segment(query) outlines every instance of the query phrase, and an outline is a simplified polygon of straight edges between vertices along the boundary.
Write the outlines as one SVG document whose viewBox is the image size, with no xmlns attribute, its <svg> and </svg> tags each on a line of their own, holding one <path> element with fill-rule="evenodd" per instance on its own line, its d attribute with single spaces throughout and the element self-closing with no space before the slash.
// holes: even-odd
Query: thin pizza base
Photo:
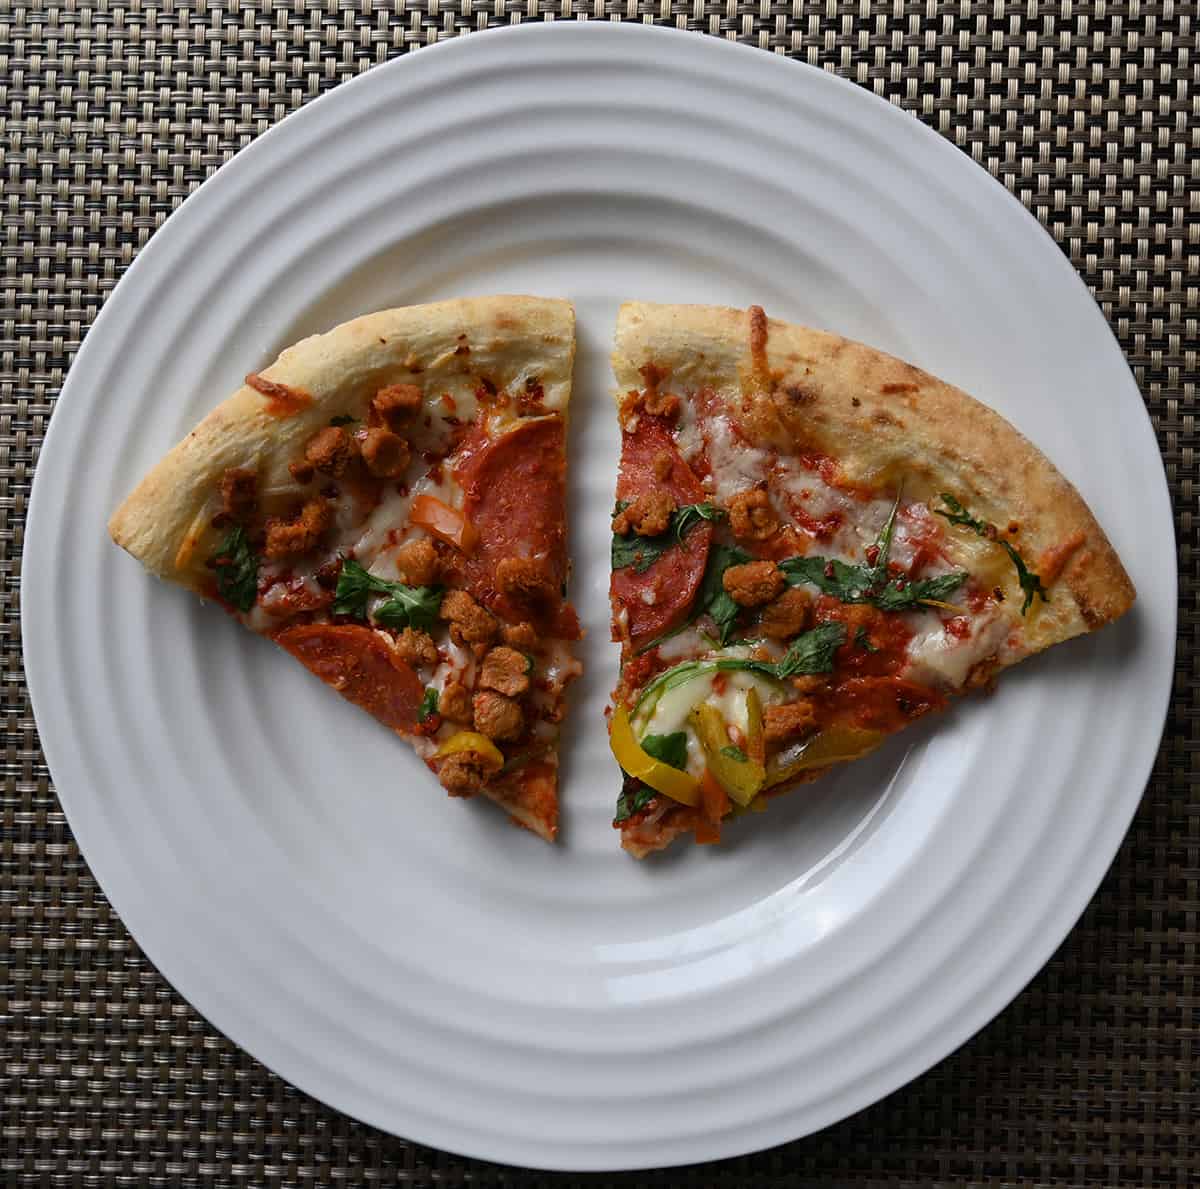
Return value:
<svg viewBox="0 0 1200 1189">
<path fill-rule="evenodd" d="M 745 460 L 756 457 L 836 460 L 837 482 L 844 490 L 902 491 L 904 502 L 936 507 L 941 493 L 950 492 L 978 519 L 994 525 L 1040 576 L 1049 598 L 1037 598 L 1025 616 L 1018 613 L 1025 597 L 1015 567 L 997 543 L 960 526 L 945 528 L 943 556 L 995 594 L 1008 628 L 1007 643 L 961 672 L 933 674 L 955 692 L 989 682 L 997 672 L 1031 654 L 1111 622 L 1132 606 L 1134 587 L 1100 526 L 1077 491 L 1034 446 L 1003 418 L 965 393 L 901 360 L 839 336 L 766 318 L 762 310 L 628 303 L 620 309 L 613 358 L 619 409 L 626 418 L 636 395 L 652 390 L 681 395 L 685 411 L 699 407 L 736 422 L 737 447 L 709 460 L 712 434 L 691 422 L 673 428 L 686 458 L 703 457 L 708 495 L 726 506 L 734 493 L 768 485 Z M 643 847 L 625 829 L 625 847 L 638 855 L 659 846 Z M 818 770 L 778 786 L 771 795 L 814 778 Z M 625 659 L 636 652 L 626 641 Z M 631 691 L 619 685 L 618 699 Z"/>
<path fill-rule="evenodd" d="M 412 433 L 413 462 L 401 485 L 389 484 L 371 523 L 381 530 L 365 536 L 336 493 L 330 497 L 334 520 L 320 551 L 331 559 L 356 543 L 377 555 L 379 576 L 394 580 L 402 576 L 386 564 L 388 516 L 393 514 L 399 529 L 411 504 L 412 493 L 398 494 L 399 488 L 423 488 L 421 452 L 440 460 L 451 447 L 450 438 L 486 421 L 495 439 L 535 420 L 557 420 L 565 431 L 574 352 L 574 311 L 569 302 L 518 295 L 463 299 L 383 311 L 355 319 L 293 345 L 219 405 L 154 467 L 110 519 L 112 539 L 157 576 L 181 584 L 205 598 L 214 598 L 213 556 L 228 528 L 220 514 L 219 485 L 232 470 L 256 475 L 256 516 L 261 523 L 294 515 L 298 500 L 323 482 L 321 474 L 302 491 L 289 467 L 305 455 L 306 444 L 332 423 L 368 424 L 374 395 L 391 385 L 414 387 L 422 393 L 423 417 Z M 535 771 L 518 780 L 506 774 L 488 781 L 479 791 L 501 805 L 517 822 L 551 840 L 557 830 L 556 731 Z M 556 655 L 544 662 L 563 686 L 579 671 L 566 641 L 552 641 Z M 266 612 L 263 599 L 240 619 L 254 630 L 272 636 L 283 621 Z M 428 490 L 460 505 L 464 494 L 447 478 Z M 379 639 L 393 649 L 396 635 L 372 624 Z M 430 759 L 433 740 L 413 737 L 420 753 Z M 565 573 L 565 534 L 560 528 L 555 543 Z M 301 559 L 300 568 L 316 566 L 314 559 Z M 347 483 L 329 484 L 330 493 Z"/>
</svg>

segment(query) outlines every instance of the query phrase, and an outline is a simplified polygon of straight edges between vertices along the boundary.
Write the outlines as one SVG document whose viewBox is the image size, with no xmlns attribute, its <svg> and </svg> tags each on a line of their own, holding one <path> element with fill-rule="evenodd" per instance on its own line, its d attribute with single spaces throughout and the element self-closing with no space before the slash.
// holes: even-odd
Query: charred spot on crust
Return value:
<svg viewBox="0 0 1200 1189">
<path fill-rule="evenodd" d="M 783 394 L 791 404 L 799 406 L 811 405 L 816 402 L 817 396 L 812 390 L 798 382 L 783 387 Z"/>
</svg>

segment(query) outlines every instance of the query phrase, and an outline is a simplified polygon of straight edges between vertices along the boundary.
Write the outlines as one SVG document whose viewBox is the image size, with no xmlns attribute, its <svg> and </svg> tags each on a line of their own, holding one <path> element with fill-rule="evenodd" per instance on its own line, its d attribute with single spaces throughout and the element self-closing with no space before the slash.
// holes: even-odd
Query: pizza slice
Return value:
<svg viewBox="0 0 1200 1189">
<path fill-rule="evenodd" d="M 297 343 L 215 409 L 151 471 L 110 520 L 111 537 L 152 571 L 218 603 L 250 629 L 272 639 L 335 690 L 409 741 L 452 796 L 485 795 L 547 841 L 557 834 L 557 743 L 566 687 L 581 670 L 570 649 L 581 628 L 566 596 L 565 435 L 574 348 L 574 314 L 569 302 L 492 296 L 373 313 Z"/>
<path fill-rule="evenodd" d="M 614 637 L 623 649 L 610 722 L 611 747 L 625 775 L 614 821 L 626 850 L 640 858 L 684 834 L 715 843 L 727 818 L 767 807 L 772 799 L 876 748 L 890 735 L 1033 653 L 1111 622 L 1130 609 L 1135 590 L 1103 532 L 1077 492 L 1013 426 L 969 396 L 906 363 L 835 335 L 768 320 L 762 310 L 633 304 L 620 309 L 614 360 L 623 443 L 613 525 L 611 596 Z"/>
</svg>

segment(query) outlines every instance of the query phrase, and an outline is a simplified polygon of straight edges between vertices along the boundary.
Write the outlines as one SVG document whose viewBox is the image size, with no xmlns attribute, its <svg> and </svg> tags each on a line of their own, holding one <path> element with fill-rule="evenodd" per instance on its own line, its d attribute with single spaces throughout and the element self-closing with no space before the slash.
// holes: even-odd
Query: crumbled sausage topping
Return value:
<svg viewBox="0 0 1200 1189">
<path fill-rule="evenodd" d="M 508 597 L 527 606 L 538 606 L 554 598 L 556 594 L 554 583 L 543 564 L 533 559 L 512 557 L 504 559 L 498 564 L 496 571 L 496 581 L 499 590 Z"/>
<path fill-rule="evenodd" d="M 430 667 L 436 665 L 439 659 L 437 649 L 432 638 L 425 632 L 406 626 L 396 641 L 396 649 L 401 658 L 414 667 L 426 666 Z"/>
<path fill-rule="evenodd" d="M 722 581 L 725 590 L 735 602 L 744 607 L 760 606 L 773 600 L 785 586 L 785 577 L 772 561 L 757 561 L 729 567 L 725 570 Z"/>
<path fill-rule="evenodd" d="M 778 531 L 780 522 L 772 506 L 767 492 L 762 490 L 752 490 L 737 494 L 731 502 L 729 510 L 731 527 L 736 537 L 743 540 L 760 541 L 768 539 Z"/>
<path fill-rule="evenodd" d="M 407 584 L 417 586 L 431 585 L 437 581 L 440 573 L 440 558 L 434 545 L 428 538 L 422 537 L 407 541 L 396 553 L 396 565 Z"/>
<path fill-rule="evenodd" d="M 480 686 L 514 698 L 527 691 L 530 685 L 529 671 L 531 667 L 529 660 L 524 654 L 512 648 L 502 645 L 491 649 L 484 658 L 479 679 Z"/>
<path fill-rule="evenodd" d="M 501 765 L 496 765 L 494 757 L 490 758 L 471 751 L 453 753 L 441 760 L 437 772 L 440 782 L 452 796 L 468 797 L 480 791 L 491 777 L 497 774 Z"/>
<path fill-rule="evenodd" d="M 450 681 L 445 684 L 439 699 L 439 712 L 443 718 L 467 725 L 473 721 L 473 710 L 470 692 L 458 681 Z"/>
<path fill-rule="evenodd" d="M 770 638 L 786 640 L 802 633 L 810 624 L 812 612 L 812 598 L 807 592 L 798 588 L 792 588 L 786 590 L 762 609 L 760 625 L 763 633 Z"/>
<path fill-rule="evenodd" d="M 798 701 L 781 705 L 769 705 L 763 708 L 764 739 L 768 744 L 783 742 L 812 731 L 817 725 L 816 715 L 813 703 L 805 698 Z"/>
<path fill-rule="evenodd" d="M 397 431 L 410 422 L 422 408 L 423 396 L 420 387 L 410 383 L 402 383 L 384 387 L 377 391 L 371 402 L 373 411 L 382 423 L 393 431 Z"/>
<path fill-rule="evenodd" d="M 459 590 L 451 590 L 443 597 L 439 613 L 441 618 L 449 622 L 451 638 L 457 643 L 464 645 L 487 645 L 494 639 L 497 631 L 497 622 L 489 612 L 478 604 L 469 593 Z"/>
<path fill-rule="evenodd" d="M 316 548 L 331 522 L 331 509 L 327 501 L 319 497 L 308 500 L 295 518 L 285 522 L 274 519 L 268 520 L 265 533 L 264 556 L 272 561 L 302 555 Z"/>
<path fill-rule="evenodd" d="M 354 448 L 352 439 L 341 426 L 325 426 L 310 438 L 305 447 L 305 459 L 317 470 L 336 478 L 343 475 L 353 457 Z"/>
<path fill-rule="evenodd" d="M 229 468 L 222 475 L 219 486 L 219 492 L 222 503 L 221 513 L 228 520 L 241 521 L 256 508 L 257 500 L 257 475 L 255 471 L 247 468 Z"/>
<path fill-rule="evenodd" d="M 535 652 L 540 651 L 542 642 L 536 630 L 531 623 L 522 622 L 514 625 L 504 625 L 501 630 L 501 637 L 506 645 L 524 652 Z"/>
<path fill-rule="evenodd" d="M 519 737 L 524 729 L 524 717 L 520 704 L 512 698 L 489 690 L 481 690 L 473 696 L 474 726 L 478 732 L 497 742 L 510 741 Z"/>
<path fill-rule="evenodd" d="M 372 475 L 382 478 L 399 478 L 404 474 L 411 458 L 411 451 L 407 441 L 389 429 L 381 427 L 372 427 L 367 430 L 361 439 L 360 450 L 367 469 Z"/>
<path fill-rule="evenodd" d="M 666 531 L 676 508 L 676 502 L 668 491 L 654 490 L 640 495 L 613 518 L 613 533 L 623 535 L 632 532 L 649 537 L 657 536 Z"/>
</svg>

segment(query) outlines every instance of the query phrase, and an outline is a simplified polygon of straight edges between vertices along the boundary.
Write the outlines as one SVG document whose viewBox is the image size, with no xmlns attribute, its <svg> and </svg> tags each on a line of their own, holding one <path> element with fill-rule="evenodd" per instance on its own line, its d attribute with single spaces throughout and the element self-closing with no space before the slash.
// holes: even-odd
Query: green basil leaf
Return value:
<svg viewBox="0 0 1200 1189">
<path fill-rule="evenodd" d="M 418 710 L 418 721 L 422 723 L 439 711 L 439 695 L 437 689 L 433 687 L 427 687 Z"/>
<path fill-rule="evenodd" d="M 710 550 L 705 572 L 694 603 L 695 615 L 708 614 L 713 620 L 718 630 L 718 636 L 722 646 L 728 643 L 741 608 L 723 588 L 723 575 L 729 567 L 746 563 L 752 560 L 751 556 L 739 548 L 716 543 Z"/>
<path fill-rule="evenodd" d="M 964 571 L 958 571 L 930 579 L 906 582 L 899 589 L 893 582 L 872 596 L 869 601 L 882 610 L 887 611 L 913 610 L 929 600 L 943 602 L 965 582 L 968 574 Z"/>
<path fill-rule="evenodd" d="M 639 781 L 627 777 L 625 786 L 619 796 L 612 825 L 618 825 L 643 810 L 657 795 L 655 790 Z"/>
<path fill-rule="evenodd" d="M 653 537 L 647 537 L 632 533 L 613 535 L 611 550 L 611 565 L 614 570 L 632 567 L 636 573 L 643 573 L 668 550 L 683 542 L 685 536 L 694 526 L 704 521 L 717 521 L 725 515 L 724 511 L 712 503 L 699 503 L 678 508 L 673 514 L 667 530 Z M 617 501 L 614 512 L 614 517 L 629 506 L 628 501 Z"/>
<path fill-rule="evenodd" d="M 1023 617 L 1031 605 L 1035 596 L 1040 596 L 1044 601 L 1049 602 L 1049 595 L 1039 576 L 1028 567 L 1018 550 L 1009 542 L 1001 537 L 996 527 L 971 515 L 955 497 L 948 493 L 941 493 L 940 497 L 946 508 L 933 509 L 936 514 L 943 517 L 951 524 L 969 528 L 979 536 L 992 541 L 1003 548 L 1016 568 L 1019 583 L 1025 596 L 1021 611 Z"/>
<path fill-rule="evenodd" d="M 440 587 L 412 587 L 376 577 L 353 559 L 345 559 L 340 572 L 332 610 L 336 614 L 366 620 L 369 599 L 373 593 L 390 596 L 373 610 L 372 619 L 387 627 L 427 629 L 433 625 L 440 607 L 443 592 Z"/>
<path fill-rule="evenodd" d="M 212 558 L 216 579 L 218 595 L 229 604 L 241 612 L 249 612 L 256 603 L 259 560 L 249 546 L 243 526 L 235 525 L 224 537 Z"/>
<path fill-rule="evenodd" d="M 677 541 L 682 543 L 684 536 L 693 526 L 701 521 L 715 522 L 724 518 L 726 514 L 723 509 L 710 502 L 703 502 L 682 507 L 673 515 L 671 528 Z"/>
<path fill-rule="evenodd" d="M 847 603 L 867 602 L 877 575 L 872 567 L 856 565 L 815 555 L 787 558 L 778 565 L 790 585 L 795 586 L 805 583 L 816 586 L 820 591 Z"/>
<path fill-rule="evenodd" d="M 393 628 L 410 627 L 421 630 L 428 630 L 433 627 L 441 604 L 443 592 L 440 587 L 411 587 L 393 583 L 392 595 L 386 600 L 376 605 L 372 612 L 372 618 L 381 625 Z"/>
<path fill-rule="evenodd" d="M 686 770 L 687 762 L 687 733 L 682 731 L 664 735 L 648 734 L 640 740 L 640 745 L 645 752 L 664 763 L 679 770 Z"/>
</svg>

